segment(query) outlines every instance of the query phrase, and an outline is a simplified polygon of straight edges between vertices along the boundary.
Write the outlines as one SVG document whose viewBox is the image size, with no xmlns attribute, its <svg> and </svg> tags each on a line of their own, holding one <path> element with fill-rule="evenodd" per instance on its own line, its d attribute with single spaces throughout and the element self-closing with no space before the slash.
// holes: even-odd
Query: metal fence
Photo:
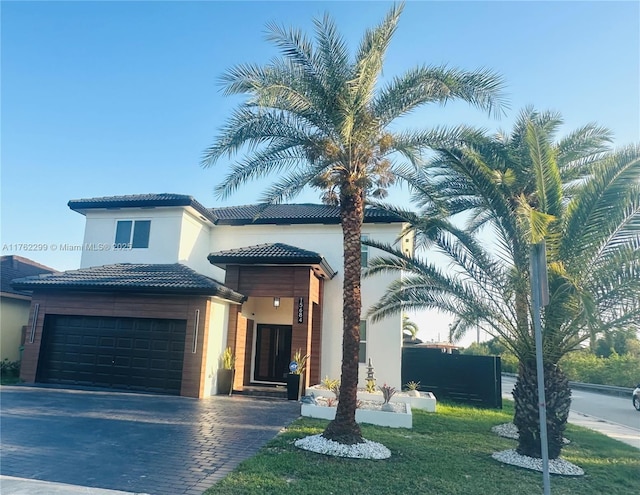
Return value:
<svg viewBox="0 0 640 495">
<path fill-rule="evenodd" d="M 438 349 L 409 347 L 403 349 L 402 360 L 402 383 L 406 385 L 410 381 L 420 382 L 420 390 L 432 392 L 440 400 L 447 400 L 468 403 L 479 407 L 502 408 L 501 383 L 501 367 L 500 358 L 496 356 L 479 356 L 443 353 Z"/>
</svg>

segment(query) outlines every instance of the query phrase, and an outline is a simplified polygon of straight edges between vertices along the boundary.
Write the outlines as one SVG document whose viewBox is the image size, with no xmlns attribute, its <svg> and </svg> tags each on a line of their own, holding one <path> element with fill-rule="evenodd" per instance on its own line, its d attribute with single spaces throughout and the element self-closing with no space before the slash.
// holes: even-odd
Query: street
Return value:
<svg viewBox="0 0 640 495">
<path fill-rule="evenodd" d="M 610 422 L 637 430 L 640 436 L 640 412 L 636 411 L 632 404 L 631 397 L 617 397 L 581 390 L 572 389 L 572 395 L 571 412 L 584 414 Z M 502 376 L 502 395 L 512 399 L 511 393 L 515 382 L 515 378 Z"/>
</svg>

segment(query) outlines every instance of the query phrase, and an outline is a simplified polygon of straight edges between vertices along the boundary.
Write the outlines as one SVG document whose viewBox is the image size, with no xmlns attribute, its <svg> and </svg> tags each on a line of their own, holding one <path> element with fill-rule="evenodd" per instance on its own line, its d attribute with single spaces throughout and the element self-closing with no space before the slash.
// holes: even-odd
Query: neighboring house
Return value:
<svg viewBox="0 0 640 495">
<path fill-rule="evenodd" d="M 190 196 L 174 194 L 152 194 L 72 200 L 69 208 L 87 217 L 80 269 L 46 277 L 21 279 L 13 286 L 34 292 L 29 326 L 34 329 L 25 345 L 21 376 L 25 381 L 77 384 L 156 391 L 203 398 L 215 393 L 218 358 L 226 346 L 232 347 L 236 357 L 235 390 L 254 384 L 284 384 L 292 354 L 298 349 L 310 356 L 304 383 L 318 384 L 324 376 L 339 378 L 342 353 L 342 234 L 337 207 L 313 204 L 277 205 L 262 210 L 256 205 L 208 209 Z M 364 386 L 367 359 L 371 358 L 378 378 L 398 388 L 401 384 L 401 315 L 377 323 L 361 321 L 360 380 Z M 380 242 L 397 242 L 404 226 L 399 218 L 381 210 L 367 209 L 362 234 Z M 362 281 L 363 313 L 382 296 L 393 275 L 383 275 Z M 412 237 L 399 239 L 407 253 L 413 249 Z M 373 254 L 363 245 L 363 264 Z"/>
<path fill-rule="evenodd" d="M 23 329 L 27 324 L 31 302 L 31 291 L 17 290 L 11 286 L 11 280 L 34 275 L 54 273 L 55 270 L 26 258 L 13 255 L 0 257 L 0 360 L 19 361 L 21 356 Z"/>
</svg>

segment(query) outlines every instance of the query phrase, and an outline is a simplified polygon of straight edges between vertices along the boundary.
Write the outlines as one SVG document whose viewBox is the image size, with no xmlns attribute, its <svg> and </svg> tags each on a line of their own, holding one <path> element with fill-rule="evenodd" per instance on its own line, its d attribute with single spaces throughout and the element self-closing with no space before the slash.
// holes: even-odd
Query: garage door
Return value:
<svg viewBox="0 0 640 495">
<path fill-rule="evenodd" d="M 47 383 L 84 385 L 176 394 L 180 393 L 183 363 L 186 320 L 104 317 L 46 315 L 36 381 Z"/>
</svg>

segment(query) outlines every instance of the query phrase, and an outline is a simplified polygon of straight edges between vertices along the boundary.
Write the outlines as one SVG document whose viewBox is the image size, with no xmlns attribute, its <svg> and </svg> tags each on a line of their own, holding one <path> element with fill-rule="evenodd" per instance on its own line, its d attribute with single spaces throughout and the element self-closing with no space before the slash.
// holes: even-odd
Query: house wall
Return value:
<svg viewBox="0 0 640 495">
<path fill-rule="evenodd" d="M 204 369 L 203 391 L 202 398 L 217 394 L 217 374 L 219 359 L 223 352 L 226 346 L 228 330 L 229 310 L 229 305 L 216 299 L 212 299 L 209 303 L 209 307 L 208 311 L 209 317 L 207 324 L 208 331 L 205 345 L 206 353 Z"/>
<path fill-rule="evenodd" d="M 322 312 L 322 332 L 320 372 L 322 376 L 339 377 L 342 354 L 342 294 L 343 276 L 342 233 L 340 225 L 271 225 L 213 226 L 192 214 L 188 209 L 165 207 L 152 209 L 130 208 L 119 210 L 92 210 L 88 212 L 85 233 L 85 244 L 113 245 L 117 219 L 151 219 L 150 245 L 148 249 L 83 251 L 81 267 L 118 263 L 174 263 L 178 261 L 219 281 L 225 280 L 225 271 L 208 263 L 207 255 L 212 252 L 266 243 L 281 242 L 320 253 L 338 273 L 333 279 L 324 281 Z M 377 379 L 396 387 L 401 386 L 400 366 L 402 345 L 401 314 L 374 324 L 368 320 L 367 357 L 372 359 Z M 383 295 L 387 287 L 398 275 L 382 274 L 362 281 L 362 314 Z M 376 241 L 394 244 L 404 225 L 398 223 L 380 224 L 364 223 L 362 234 Z M 401 243 L 403 250 L 413 251 L 413 240 L 409 237 Z M 364 386 L 367 366 L 362 364 L 359 373 L 360 386 Z M 369 258 L 376 256 L 376 250 L 370 249 Z M 243 308 L 243 316 L 249 318 L 247 311 Z"/>
<path fill-rule="evenodd" d="M 8 297 L 0 297 L 0 360 L 20 361 L 20 344 L 22 331 L 22 327 L 27 325 L 31 301 L 28 299 L 19 299 Z"/>
<path fill-rule="evenodd" d="M 206 377 L 209 354 L 215 354 L 220 347 L 219 341 L 225 332 L 224 311 L 220 306 L 227 304 L 220 302 L 211 303 L 211 298 L 204 296 L 150 295 L 123 293 L 62 292 L 34 291 L 29 317 L 28 328 L 31 328 L 34 312 L 34 304 L 39 304 L 33 344 L 26 341 L 21 368 L 21 378 L 29 384 L 35 381 L 44 322 L 46 314 L 175 319 L 186 320 L 186 332 L 181 391 L 181 395 L 192 397 L 204 397 L 207 393 L 206 387 L 207 383 Z M 197 337 L 194 332 L 196 309 L 199 313 Z M 193 352 L 194 336 L 196 337 L 196 353 Z M 211 351 L 206 348 L 210 345 L 214 346 Z"/>
<path fill-rule="evenodd" d="M 212 234 L 211 245 L 212 252 L 266 243 L 281 242 L 319 253 L 324 256 L 333 269 L 339 273 L 332 279 L 324 281 L 322 320 L 322 335 L 320 372 L 321 376 L 339 377 L 342 358 L 342 295 L 343 273 L 342 234 L 341 225 L 258 225 L 241 227 L 227 226 L 217 226 Z M 402 345 L 401 314 L 374 324 L 368 321 L 368 334 L 367 357 L 372 359 L 377 379 L 395 387 L 401 387 L 401 351 Z M 398 275 L 384 274 L 362 280 L 362 293 L 363 313 L 383 295 L 387 287 Z M 363 235 L 380 242 L 394 243 L 402 228 L 402 224 L 363 224 Z M 366 364 L 361 364 L 359 375 L 359 385 L 364 387 L 366 376 Z M 370 249 L 369 258 L 381 254 L 378 250 Z"/>
<path fill-rule="evenodd" d="M 87 212 L 84 241 L 81 259 L 81 268 L 120 263 L 138 263 L 159 264 L 176 263 L 180 258 L 179 254 L 180 238 L 183 224 L 184 208 L 165 208 L 135 208 L 100 210 L 91 210 Z M 117 220 L 151 220 L 149 244 L 149 248 L 123 249 L 113 249 Z"/>
<path fill-rule="evenodd" d="M 212 234 L 212 226 L 184 210 L 182 214 L 179 237 L 178 256 L 177 261 L 189 267 L 198 272 L 211 277 L 219 281 L 224 281 L 224 271 L 221 269 L 210 264 L 207 257 L 211 252 L 210 247 L 210 241 Z"/>
</svg>

